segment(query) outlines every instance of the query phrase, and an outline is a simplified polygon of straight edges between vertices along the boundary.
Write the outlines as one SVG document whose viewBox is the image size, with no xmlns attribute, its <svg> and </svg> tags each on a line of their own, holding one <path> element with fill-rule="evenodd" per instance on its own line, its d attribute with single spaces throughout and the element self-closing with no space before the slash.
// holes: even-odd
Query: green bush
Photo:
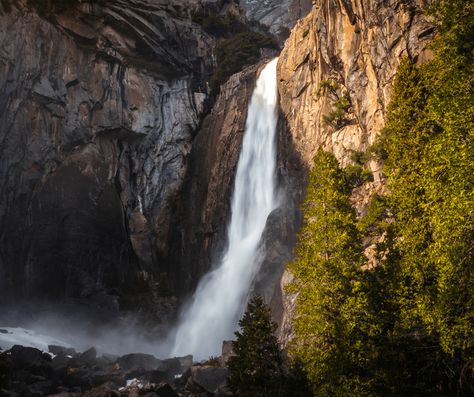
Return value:
<svg viewBox="0 0 474 397">
<path fill-rule="evenodd" d="M 235 16 L 231 14 L 222 15 L 209 12 L 202 12 L 196 14 L 192 16 L 192 20 L 202 26 L 203 30 L 210 34 L 221 37 L 239 33 L 243 32 L 247 29 L 245 25 Z"/>
<path fill-rule="evenodd" d="M 352 161 L 356 164 L 360 165 L 364 165 L 369 159 L 367 152 L 359 151 L 352 151 L 351 157 L 351 161 Z"/>
<path fill-rule="evenodd" d="M 349 184 L 352 188 L 358 187 L 367 182 L 373 182 L 373 174 L 369 171 L 360 165 L 350 165 L 345 168 L 346 177 Z"/>
<path fill-rule="evenodd" d="M 320 96 L 328 92 L 335 94 L 339 85 L 338 85 L 337 81 L 336 81 L 332 79 L 321 80 L 318 90 L 317 95 Z"/>
<path fill-rule="evenodd" d="M 371 199 L 369 206 L 368 205 L 367 213 L 359 220 L 358 225 L 359 230 L 365 234 L 381 231 L 381 223 L 383 219 L 387 217 L 388 211 L 388 206 L 387 199 L 379 194 L 375 194 Z"/>
<path fill-rule="evenodd" d="M 346 121 L 346 115 L 351 106 L 350 98 L 348 93 L 347 93 L 337 98 L 333 105 L 333 110 L 328 114 L 323 116 L 323 122 L 327 125 L 331 125 L 337 128 L 341 128 Z"/>
<path fill-rule="evenodd" d="M 380 133 L 376 138 L 373 144 L 368 147 L 367 152 L 368 156 L 382 161 L 387 159 L 388 155 L 387 151 L 385 147 L 385 143 L 389 132 L 387 128 L 383 128 Z"/>
</svg>

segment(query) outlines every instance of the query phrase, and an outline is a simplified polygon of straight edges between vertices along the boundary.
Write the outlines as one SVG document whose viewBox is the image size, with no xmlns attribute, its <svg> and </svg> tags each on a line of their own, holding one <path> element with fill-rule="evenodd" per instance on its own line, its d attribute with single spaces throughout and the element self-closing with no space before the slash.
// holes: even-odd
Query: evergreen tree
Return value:
<svg viewBox="0 0 474 397">
<path fill-rule="evenodd" d="M 289 292 L 298 292 L 294 325 L 296 336 L 291 347 L 292 357 L 300 361 L 313 386 L 314 394 L 318 396 L 369 395 L 372 381 L 366 370 L 374 358 L 370 335 L 377 333 L 375 320 L 368 310 L 368 303 L 364 285 L 364 277 L 362 269 L 363 257 L 354 212 L 349 202 L 350 189 L 344 172 L 333 155 L 320 150 L 314 160 L 314 166 L 309 176 L 308 188 L 303 208 L 304 212 L 304 221 L 295 252 L 295 260 L 289 264 L 289 269 L 295 277 L 295 281 L 289 287 Z"/>
<path fill-rule="evenodd" d="M 441 355 L 449 357 L 449 372 L 448 390 L 474 394 L 472 381 L 474 366 L 474 134 L 474 4 L 469 0 L 441 1 L 432 9 L 438 23 L 439 34 L 433 44 L 434 60 L 418 68 L 406 60 L 399 70 L 387 119 L 385 149 L 387 156 L 385 168 L 391 193 L 389 198 L 395 218 L 397 241 L 396 247 L 401 255 L 400 263 L 398 297 L 401 308 L 401 327 L 429 338 Z"/>
<path fill-rule="evenodd" d="M 261 297 L 257 296 L 250 301 L 246 312 L 239 322 L 241 330 L 235 333 L 237 338 L 234 344 L 234 355 L 228 361 L 229 373 L 228 384 L 234 395 L 241 397 L 267 397 L 288 396 L 285 392 L 285 374 L 282 354 L 274 333 L 277 327 L 276 323 L 272 321 L 270 310 Z"/>
</svg>

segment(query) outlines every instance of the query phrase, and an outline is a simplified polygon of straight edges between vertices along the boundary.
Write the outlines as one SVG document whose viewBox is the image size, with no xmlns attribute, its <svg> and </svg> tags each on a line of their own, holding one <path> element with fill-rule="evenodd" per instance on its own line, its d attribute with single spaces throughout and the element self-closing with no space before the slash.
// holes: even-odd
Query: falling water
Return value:
<svg viewBox="0 0 474 397">
<path fill-rule="evenodd" d="M 248 108 L 248 114 L 236 176 L 231 211 L 231 220 L 228 230 L 228 246 L 227 251 L 220 265 L 202 279 L 196 291 L 191 304 L 182 313 L 181 322 L 175 332 L 175 339 L 172 355 L 194 354 L 195 359 L 204 359 L 219 353 L 223 340 L 232 339 L 251 283 L 260 265 L 259 244 L 268 216 L 277 206 L 275 173 L 276 163 L 276 152 L 275 135 L 277 119 L 276 105 L 277 101 L 276 72 L 277 58 L 265 66 L 259 77 Z"/>
</svg>

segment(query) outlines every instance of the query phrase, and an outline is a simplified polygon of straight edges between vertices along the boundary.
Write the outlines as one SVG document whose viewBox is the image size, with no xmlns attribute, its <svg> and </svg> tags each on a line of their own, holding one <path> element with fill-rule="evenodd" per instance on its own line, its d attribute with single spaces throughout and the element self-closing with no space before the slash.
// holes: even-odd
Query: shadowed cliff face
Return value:
<svg viewBox="0 0 474 397">
<path fill-rule="evenodd" d="M 211 265 L 217 262 L 224 249 L 226 234 L 230 212 L 230 204 L 236 167 L 239 157 L 247 113 L 248 103 L 255 85 L 257 71 L 260 65 L 256 65 L 232 76 L 223 86 L 210 115 L 206 117 L 194 141 L 190 160 L 189 173 L 177 214 L 173 244 L 172 258 L 175 258 L 176 277 L 174 281 L 177 289 L 185 293 L 191 292 L 203 274 L 208 271 Z"/>
<path fill-rule="evenodd" d="M 10 13 L 0 12 L 0 236 L 0 290 L 3 296 L 60 298 L 75 297 L 93 300 L 96 295 L 123 295 L 134 289 L 140 291 L 152 283 L 158 283 L 158 290 L 166 293 L 166 285 L 158 276 L 165 270 L 160 258 L 167 255 L 171 222 L 176 198 L 182 186 L 194 132 L 200 121 L 207 92 L 205 81 L 212 68 L 213 40 L 188 18 L 191 5 L 176 1 L 160 3 L 116 0 L 99 5 L 82 4 L 81 9 L 43 18 L 18 1 Z"/>
<path fill-rule="evenodd" d="M 433 28 L 421 11 L 426 2 L 420 0 L 383 2 L 372 0 L 361 2 L 357 0 L 319 0 L 314 3 L 312 12 L 297 23 L 280 56 L 278 73 L 281 109 L 288 126 L 282 133 L 286 136 L 287 147 L 281 149 L 290 180 L 295 188 L 288 190 L 295 203 L 301 203 L 306 170 L 311 166 L 312 159 L 320 147 L 335 154 L 343 167 L 351 163 L 351 156 L 354 151 L 364 151 L 377 137 L 384 125 L 384 119 L 392 91 L 392 83 L 402 57 L 409 57 L 421 63 L 430 57 L 430 52 L 426 47 L 433 34 Z M 374 176 L 374 180 L 353 190 L 352 202 L 359 216 L 364 213 L 372 195 L 376 192 L 383 192 L 385 187 L 381 172 L 381 164 L 371 160 L 368 165 Z M 281 337 L 285 342 L 291 335 L 291 318 L 295 297 L 283 294 L 283 315 L 281 331 Z M 336 117 L 330 114 L 337 108 L 337 98 L 344 98 L 343 115 Z M 286 273 L 281 281 L 283 286 L 291 280 L 291 274 Z"/>
</svg>

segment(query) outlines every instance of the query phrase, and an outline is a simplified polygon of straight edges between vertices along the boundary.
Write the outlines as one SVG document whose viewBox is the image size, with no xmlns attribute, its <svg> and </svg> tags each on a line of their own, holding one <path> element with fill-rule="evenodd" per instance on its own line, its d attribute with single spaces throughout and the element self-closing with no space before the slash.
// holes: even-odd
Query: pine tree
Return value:
<svg viewBox="0 0 474 397">
<path fill-rule="evenodd" d="M 314 160 L 314 166 L 310 174 L 307 193 L 303 208 L 304 214 L 304 221 L 295 252 L 295 260 L 289 264 L 289 270 L 295 275 L 295 280 L 288 291 L 298 293 L 296 304 L 296 316 L 294 322 L 296 336 L 291 347 L 291 353 L 294 358 L 300 361 L 313 386 L 314 394 L 320 396 L 369 395 L 371 378 L 364 375 L 365 369 L 373 359 L 369 335 L 377 331 L 371 327 L 376 322 L 368 310 L 362 269 L 363 257 L 354 212 L 349 202 L 350 190 L 344 172 L 333 155 L 320 150 Z"/>
<path fill-rule="evenodd" d="M 418 365 L 405 365 L 411 372 L 407 377 L 426 379 L 425 385 L 446 395 L 469 395 L 474 393 L 474 221 L 474 106 L 474 8 L 471 0 L 439 0 L 432 10 L 438 29 L 438 35 L 432 44 L 435 59 L 420 67 L 407 60 L 403 61 L 398 71 L 391 103 L 388 112 L 383 144 L 386 155 L 384 169 L 388 177 L 389 196 L 388 201 L 394 216 L 394 247 L 399 257 L 390 271 L 394 280 L 393 299 L 399 311 L 396 328 L 392 333 L 393 348 L 405 354 L 404 362 L 409 362 L 410 351 L 417 350 L 416 360 Z"/>
<path fill-rule="evenodd" d="M 246 312 L 239 322 L 241 330 L 235 333 L 237 338 L 234 344 L 234 355 L 228 361 L 229 373 L 228 384 L 234 395 L 241 397 L 270 397 L 285 396 L 285 374 L 282 354 L 274 333 L 277 327 L 276 323 L 272 321 L 270 311 L 261 297 L 257 296 L 250 301 Z"/>
</svg>

